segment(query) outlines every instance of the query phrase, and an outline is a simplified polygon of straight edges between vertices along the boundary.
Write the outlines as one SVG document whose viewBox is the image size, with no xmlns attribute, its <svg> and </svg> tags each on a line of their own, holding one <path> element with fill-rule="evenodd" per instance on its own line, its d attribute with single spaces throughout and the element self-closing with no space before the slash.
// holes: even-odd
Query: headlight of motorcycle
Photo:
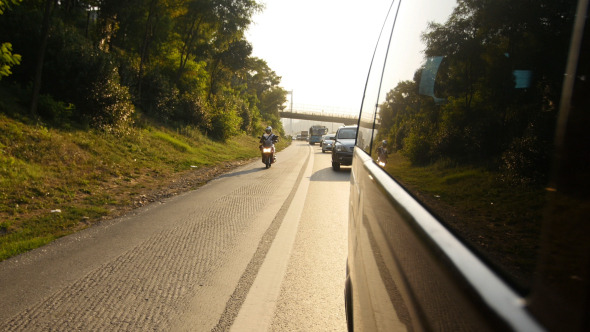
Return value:
<svg viewBox="0 0 590 332">
<path fill-rule="evenodd" d="M 268 147 L 269 148 L 265 147 L 264 146 L 263 151 L 264 153 L 268 153 L 272 152 L 272 148 Z"/>
<path fill-rule="evenodd" d="M 334 148 L 334 149 L 338 152 L 342 151 L 343 147 L 341 144 L 336 144 Z"/>
</svg>

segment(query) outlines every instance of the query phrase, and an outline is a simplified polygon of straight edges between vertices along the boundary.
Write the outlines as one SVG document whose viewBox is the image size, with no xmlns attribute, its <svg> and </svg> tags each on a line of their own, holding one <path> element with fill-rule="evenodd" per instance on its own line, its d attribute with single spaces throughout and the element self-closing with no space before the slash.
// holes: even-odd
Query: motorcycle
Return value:
<svg viewBox="0 0 590 332">
<path fill-rule="evenodd" d="M 260 147 L 262 155 L 262 163 L 265 164 L 266 168 L 270 168 L 273 163 L 276 162 L 275 149 L 274 143 L 278 142 L 278 136 L 273 135 L 268 137 L 263 137 L 265 136 L 260 137 L 262 143 Z"/>
</svg>

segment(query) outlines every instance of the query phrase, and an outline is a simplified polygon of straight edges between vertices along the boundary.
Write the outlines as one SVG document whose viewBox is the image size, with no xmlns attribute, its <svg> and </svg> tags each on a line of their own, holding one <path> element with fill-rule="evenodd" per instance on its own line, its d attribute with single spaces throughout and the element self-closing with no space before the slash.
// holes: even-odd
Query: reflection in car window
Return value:
<svg viewBox="0 0 590 332">
<path fill-rule="evenodd" d="M 380 79 L 382 71 L 382 64 L 385 60 L 387 53 L 387 43 L 381 41 L 388 39 L 391 33 L 399 6 L 394 7 L 394 2 L 393 0 L 379 37 L 379 42 L 374 52 L 369 71 L 362 103 L 359 122 L 358 135 L 356 145 L 365 151 L 370 153 L 373 136 L 374 122 L 377 115 L 377 103 L 379 96 Z"/>
<path fill-rule="evenodd" d="M 548 184 L 551 167 L 556 123 L 572 25 L 575 1 L 465 1 L 440 0 L 434 5 L 429 0 L 398 1 L 399 14 L 393 9 L 388 18 L 389 27 L 396 20 L 389 48 L 378 46 L 375 55 L 386 67 L 372 66 L 361 111 L 359 135 L 357 145 L 377 160 L 377 142 L 386 141 L 389 154 L 385 170 L 419 200 L 451 230 L 495 266 L 510 280 L 526 289 L 534 270 L 547 192 L 553 190 Z M 373 129 L 373 119 L 378 119 Z"/>
</svg>

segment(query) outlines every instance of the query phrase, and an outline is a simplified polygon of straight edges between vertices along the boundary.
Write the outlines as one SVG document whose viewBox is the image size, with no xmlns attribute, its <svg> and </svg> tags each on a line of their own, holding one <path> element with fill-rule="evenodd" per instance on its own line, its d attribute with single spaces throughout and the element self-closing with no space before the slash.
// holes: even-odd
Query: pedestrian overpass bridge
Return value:
<svg viewBox="0 0 590 332">
<path fill-rule="evenodd" d="M 279 116 L 284 119 L 293 119 L 308 120 L 320 122 L 325 122 L 342 123 L 346 125 L 352 125 L 358 123 L 358 115 L 353 115 L 338 113 L 331 113 L 312 111 L 285 110 L 284 110 L 279 112 Z"/>
</svg>

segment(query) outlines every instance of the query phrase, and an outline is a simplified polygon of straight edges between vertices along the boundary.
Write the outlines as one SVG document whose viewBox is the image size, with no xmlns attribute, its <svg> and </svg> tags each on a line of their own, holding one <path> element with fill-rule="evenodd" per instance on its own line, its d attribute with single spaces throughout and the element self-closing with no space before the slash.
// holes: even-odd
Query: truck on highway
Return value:
<svg viewBox="0 0 590 332">
<path fill-rule="evenodd" d="M 308 131 L 301 131 L 301 140 L 308 140 Z"/>
<path fill-rule="evenodd" d="M 313 125 L 315 126 L 310 127 L 309 131 L 310 135 L 309 142 L 310 145 L 321 142 L 322 136 L 328 133 L 328 128 L 325 126 L 317 125 Z"/>
</svg>

